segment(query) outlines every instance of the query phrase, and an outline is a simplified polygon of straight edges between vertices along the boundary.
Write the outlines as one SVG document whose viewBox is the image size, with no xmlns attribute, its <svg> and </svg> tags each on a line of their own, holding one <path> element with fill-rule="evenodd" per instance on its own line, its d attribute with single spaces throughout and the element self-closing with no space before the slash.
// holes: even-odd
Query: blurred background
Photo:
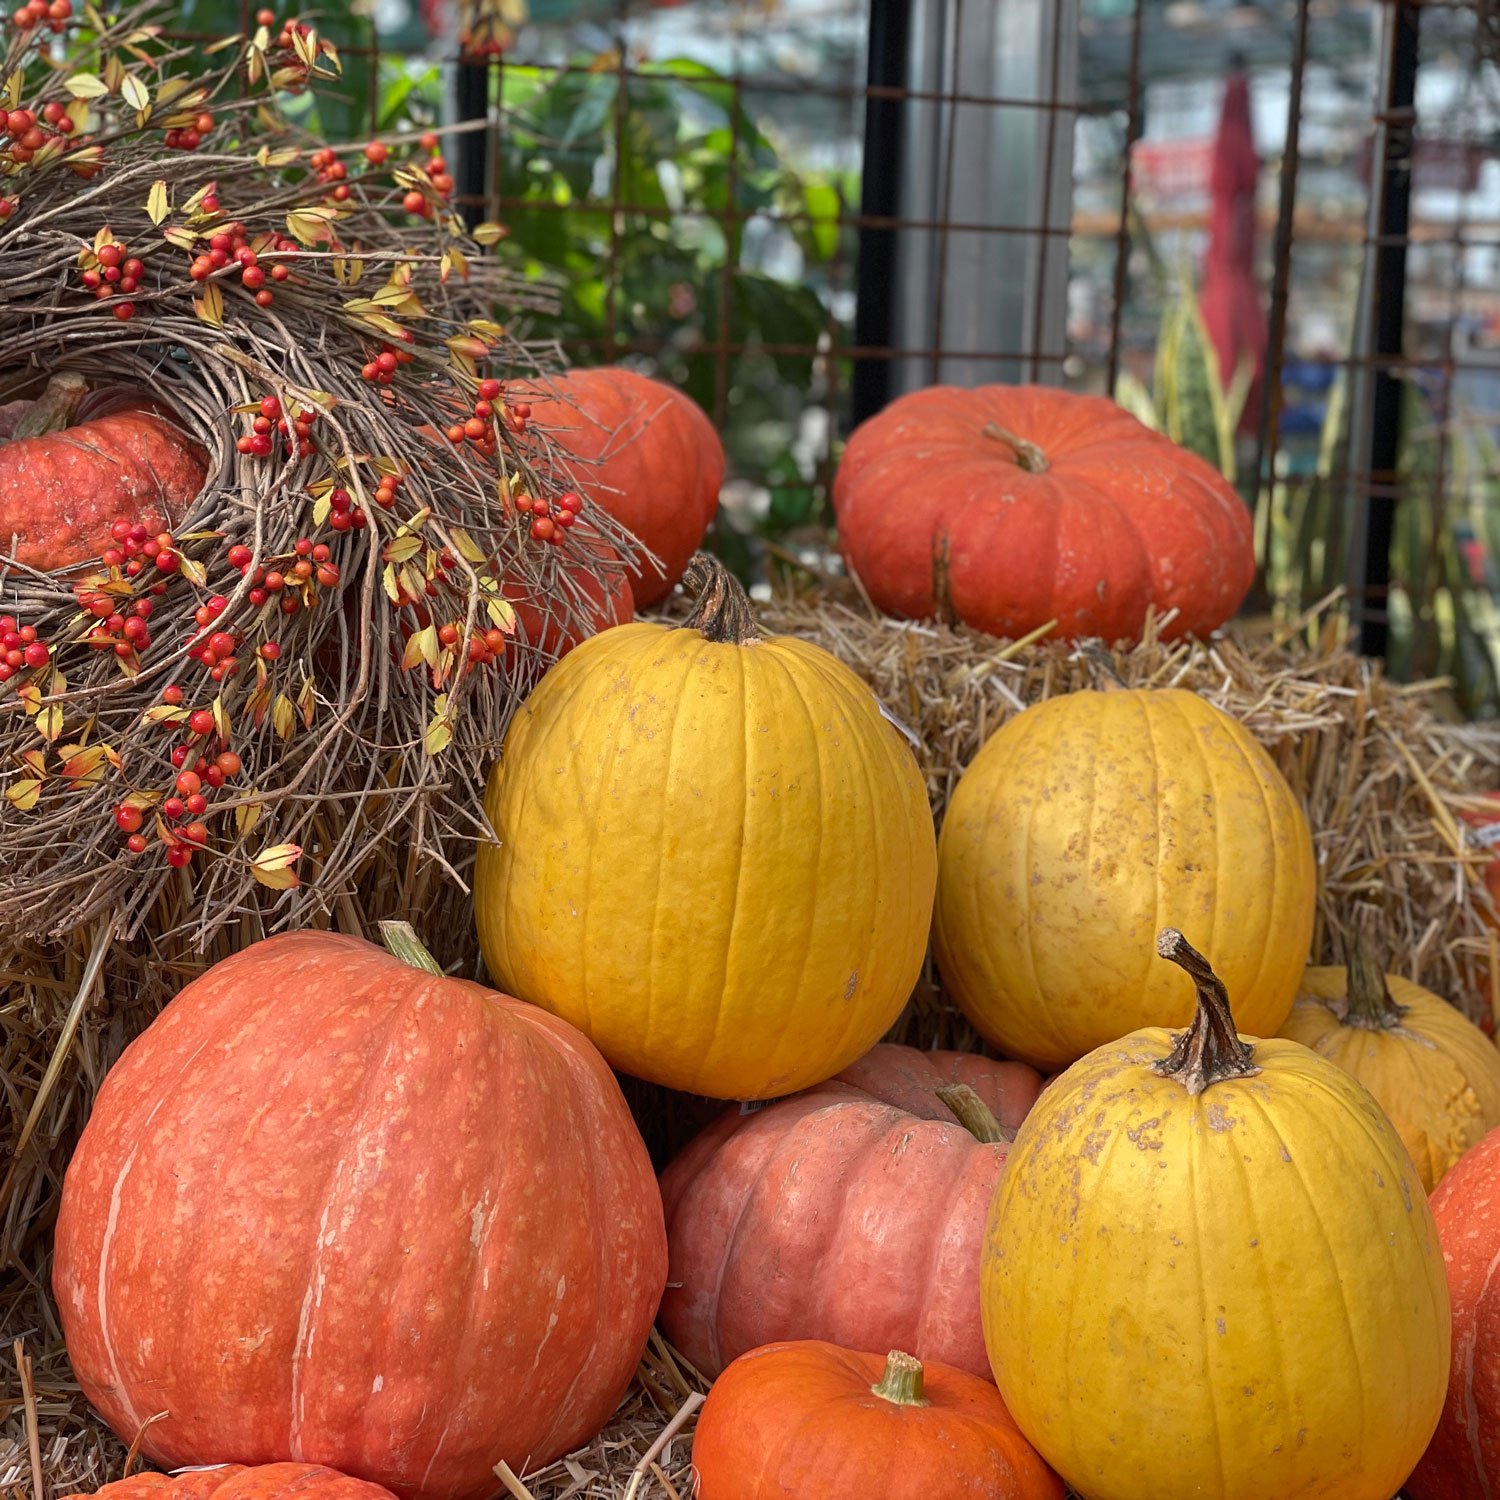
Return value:
<svg viewBox="0 0 1500 1500">
<path fill-rule="evenodd" d="M 344 50 L 345 86 L 312 104 L 310 124 L 341 140 L 426 122 L 486 121 L 448 152 L 465 212 L 509 227 L 496 253 L 561 291 L 561 314 L 527 326 L 578 363 L 625 362 L 686 388 L 721 427 L 731 466 L 713 545 L 750 581 L 777 563 L 833 570 L 827 489 L 850 428 L 902 391 L 933 382 L 1035 381 L 1108 394 L 1226 470 L 1256 513 L 1263 583 L 1249 606 L 1292 627 L 1333 594 L 1362 646 L 1408 679 L 1452 675 L 1458 707 L 1478 718 L 1500 710 L 1500 0 L 399 0 L 328 0 L 307 13 Z M 187 30 L 221 33 L 249 27 L 254 7 L 234 0 L 189 0 L 178 9 Z M 468 62 L 460 39 L 504 31 L 504 52 Z"/>
</svg>

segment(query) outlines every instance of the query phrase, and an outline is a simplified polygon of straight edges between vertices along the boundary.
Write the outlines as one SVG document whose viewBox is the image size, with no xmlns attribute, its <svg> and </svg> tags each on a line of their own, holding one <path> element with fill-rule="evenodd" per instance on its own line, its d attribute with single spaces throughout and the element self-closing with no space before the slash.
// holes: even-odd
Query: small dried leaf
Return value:
<svg viewBox="0 0 1500 1500">
<path fill-rule="evenodd" d="M 159 723 L 178 724 L 185 723 L 191 714 L 187 707 L 158 704 L 147 709 L 142 716 L 142 723 Z"/>
<path fill-rule="evenodd" d="M 245 801 L 234 809 L 234 819 L 237 831 L 242 836 L 249 833 L 259 822 L 263 813 L 263 805 L 255 788 L 247 788 Z"/>
<path fill-rule="evenodd" d="M 104 81 L 110 93 L 115 93 L 121 90 L 125 77 L 124 67 L 117 54 L 110 54 L 106 59 L 102 75 Z"/>
<path fill-rule="evenodd" d="M 315 526 L 321 526 L 327 519 L 331 511 L 331 491 L 315 499 L 313 507 L 313 519 Z"/>
<path fill-rule="evenodd" d="M 24 83 L 24 75 L 22 69 L 16 69 L 11 73 L 6 82 L 4 93 L 4 98 L 8 109 L 15 109 L 20 107 L 21 100 Z"/>
<path fill-rule="evenodd" d="M 207 573 L 203 564 L 193 559 L 183 556 L 180 560 L 180 571 L 182 575 L 195 585 L 201 587 L 205 586 L 207 582 Z"/>
<path fill-rule="evenodd" d="M 41 705 L 41 689 L 35 680 L 30 680 L 17 689 L 17 697 L 28 716 L 34 716 L 39 712 Z"/>
<path fill-rule="evenodd" d="M 35 807 L 39 799 L 42 781 L 34 778 L 24 778 L 13 782 L 6 788 L 5 797 L 20 811 L 29 811 Z"/>
<path fill-rule="evenodd" d="M 183 250 L 191 252 L 194 248 L 197 237 L 192 230 L 179 226 L 173 226 L 163 230 L 163 238 L 174 246 Z"/>
<path fill-rule="evenodd" d="M 295 723 L 295 709 L 290 699 L 284 694 L 277 694 L 272 710 L 272 724 L 274 730 L 283 741 L 289 740 L 294 731 Z"/>
<path fill-rule="evenodd" d="M 465 529 L 456 526 L 450 533 L 455 549 L 468 562 L 478 564 L 485 561 L 486 555 L 479 545 Z"/>
<path fill-rule="evenodd" d="M 222 739 L 228 741 L 232 731 L 232 721 L 221 695 L 216 695 L 211 706 L 217 732 Z"/>
<path fill-rule="evenodd" d="M 107 85 L 96 75 L 89 73 L 78 73 L 65 80 L 64 86 L 73 97 L 81 99 L 94 99 L 107 96 L 110 91 Z"/>
<path fill-rule="evenodd" d="M 223 327 L 223 297 L 219 286 L 212 281 L 204 282 L 202 296 L 194 301 L 196 315 L 203 321 L 215 327 Z"/>
<path fill-rule="evenodd" d="M 300 882 L 294 867 L 303 852 L 300 846 L 288 843 L 268 847 L 251 860 L 251 872 L 258 882 L 272 889 L 284 890 L 297 887 Z"/>
<path fill-rule="evenodd" d="M 103 779 L 105 767 L 105 747 L 96 745 L 85 748 L 69 747 L 74 753 L 63 752 L 61 775 L 65 778 L 87 784 L 97 783 Z"/>
<path fill-rule="evenodd" d="M 402 662 L 403 669 L 409 670 L 419 662 L 424 661 L 430 666 L 435 663 L 438 646 L 436 628 L 431 624 L 413 634 L 407 641 L 404 648 Z"/>
<path fill-rule="evenodd" d="M 395 564 L 403 564 L 409 562 L 421 552 L 424 544 L 419 536 L 409 534 L 398 536 L 384 546 L 382 557 L 385 562 Z"/>
<path fill-rule="evenodd" d="M 59 737 L 63 728 L 63 712 L 60 704 L 53 703 L 40 710 L 36 716 L 36 724 L 38 732 L 42 739 L 53 744 Z"/>
<path fill-rule="evenodd" d="M 516 616 L 513 607 L 502 598 L 492 598 L 487 601 L 487 612 L 497 628 L 508 634 L 514 634 L 516 626 Z"/>
<path fill-rule="evenodd" d="M 137 75 L 128 73 L 121 79 L 120 88 L 122 96 L 135 110 L 144 111 L 150 106 L 150 95 L 146 86 Z"/>
<path fill-rule="evenodd" d="M 397 582 L 395 568 L 387 564 L 382 571 L 382 585 L 385 592 L 394 604 L 400 602 L 400 589 Z"/>
<path fill-rule="evenodd" d="M 152 184 L 146 205 L 146 212 L 154 224 L 159 226 L 171 211 L 166 181 L 158 180 Z"/>
<path fill-rule="evenodd" d="M 489 246 L 497 243 L 508 236 L 509 232 L 507 227 L 495 221 L 485 221 L 475 226 L 470 236 L 475 242 L 482 246 Z"/>
<path fill-rule="evenodd" d="M 308 678 L 304 678 L 302 686 L 298 693 L 297 706 L 300 711 L 305 726 L 311 728 L 314 721 L 316 705 L 316 696 L 312 681 Z"/>
<path fill-rule="evenodd" d="M 438 712 L 429 723 L 424 734 L 424 747 L 430 756 L 440 755 L 452 741 L 451 723 L 444 713 Z M 443 704 L 447 701 L 443 696 L 436 701 Z"/>
<path fill-rule="evenodd" d="M 46 779 L 46 757 L 44 751 L 33 749 L 22 751 L 18 759 L 38 777 L 42 779 Z"/>
</svg>

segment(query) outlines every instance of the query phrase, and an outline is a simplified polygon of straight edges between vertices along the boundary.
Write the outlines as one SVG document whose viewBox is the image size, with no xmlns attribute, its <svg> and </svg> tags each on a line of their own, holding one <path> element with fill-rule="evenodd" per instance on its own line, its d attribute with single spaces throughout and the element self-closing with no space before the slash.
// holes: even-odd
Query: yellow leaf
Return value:
<svg viewBox="0 0 1500 1500">
<path fill-rule="evenodd" d="M 401 564 L 408 562 L 417 556 L 422 550 L 424 545 L 421 539 L 414 535 L 401 535 L 387 543 L 382 553 L 383 560 L 388 563 Z"/>
<path fill-rule="evenodd" d="M 46 757 L 43 751 L 31 749 L 22 752 L 19 758 L 38 778 L 46 779 Z"/>
<path fill-rule="evenodd" d="M 297 705 L 301 713 L 304 725 L 310 729 L 314 721 L 316 702 L 315 693 L 311 679 L 304 678 L 302 686 L 298 694 Z"/>
<path fill-rule="evenodd" d="M 487 611 L 494 624 L 506 634 L 514 634 L 516 623 L 515 611 L 507 601 L 497 598 L 492 598 L 487 601 Z"/>
<path fill-rule="evenodd" d="M 221 290 L 216 283 L 209 281 L 203 284 L 203 295 L 194 302 L 195 312 L 201 320 L 216 327 L 223 327 L 223 298 Z"/>
<path fill-rule="evenodd" d="M 178 248 L 189 252 L 193 251 L 197 237 L 192 230 L 179 226 L 173 226 L 163 230 L 163 238 Z"/>
<path fill-rule="evenodd" d="M 413 568 L 409 564 L 400 566 L 399 573 L 401 587 L 411 600 L 423 598 L 425 591 L 426 579 L 424 574 Z"/>
<path fill-rule="evenodd" d="M 248 52 L 246 60 L 248 82 L 253 85 L 261 78 L 264 69 L 263 48 L 253 44 Z M 261 35 L 258 31 L 257 38 Z"/>
<path fill-rule="evenodd" d="M 139 111 L 147 109 L 150 103 L 150 96 L 147 87 L 136 75 L 127 73 L 121 80 L 120 88 L 122 96 L 131 107 Z"/>
<path fill-rule="evenodd" d="M 221 696 L 216 695 L 211 706 L 211 710 L 214 718 L 216 731 L 222 739 L 227 741 L 232 731 L 232 721 Z"/>
<path fill-rule="evenodd" d="M 185 723 L 191 714 L 187 707 L 158 704 L 147 709 L 142 716 L 142 723 L 161 723 L 178 724 Z"/>
<path fill-rule="evenodd" d="M 300 846 L 288 843 L 268 847 L 251 860 L 251 870 L 255 880 L 270 888 L 281 890 L 294 888 L 301 883 L 294 867 L 303 852 Z"/>
<path fill-rule="evenodd" d="M 24 75 L 21 69 L 15 69 L 6 81 L 4 96 L 8 109 L 16 109 L 20 107 L 24 80 Z"/>
<path fill-rule="evenodd" d="M 477 243 L 483 246 L 490 246 L 507 237 L 510 232 L 507 227 L 497 222 L 491 221 L 485 221 L 475 226 L 470 237 Z"/>
<path fill-rule="evenodd" d="M 106 59 L 102 77 L 108 89 L 112 93 L 118 92 L 121 88 L 125 77 L 125 70 L 117 55 L 111 54 Z"/>
<path fill-rule="evenodd" d="M 437 756 L 447 748 L 452 739 L 451 723 L 444 712 L 439 711 L 429 723 L 424 734 L 424 747 L 430 756 Z M 436 701 L 440 704 L 446 704 L 446 697 L 439 697 Z"/>
<path fill-rule="evenodd" d="M 192 86 L 192 80 L 182 76 L 172 76 L 163 80 L 157 88 L 157 101 L 159 106 L 165 108 L 182 95 Z"/>
<path fill-rule="evenodd" d="M 20 811 L 28 811 L 34 808 L 39 799 L 42 781 L 32 778 L 24 778 L 11 783 L 6 789 L 5 797 Z"/>
<path fill-rule="evenodd" d="M 290 211 L 286 216 L 287 231 L 303 245 L 310 247 L 321 241 L 326 241 L 332 238 L 330 223 L 334 217 L 332 212 L 309 208 L 304 208 Z"/>
<path fill-rule="evenodd" d="M 73 97 L 81 99 L 91 99 L 105 97 L 110 92 L 108 87 L 98 76 L 88 73 L 78 73 L 65 80 L 64 86 Z"/>
<path fill-rule="evenodd" d="M 505 336 L 504 326 L 487 319 L 470 319 L 465 326 L 480 337 L 492 340 L 497 340 Z"/>
<path fill-rule="evenodd" d="M 50 743 L 56 742 L 63 729 L 63 714 L 61 705 L 53 703 L 37 712 L 36 723 L 38 732 L 42 739 Z"/>
<path fill-rule="evenodd" d="M 313 513 L 314 526 L 321 526 L 326 520 L 331 511 L 331 500 L 328 493 L 314 500 Z"/>
<path fill-rule="evenodd" d="M 197 586 L 202 587 L 207 584 L 207 574 L 203 564 L 193 559 L 183 556 L 180 560 L 180 571 L 183 576 Z"/>
<path fill-rule="evenodd" d="M 469 562 L 476 564 L 484 562 L 486 555 L 468 532 L 464 528 L 454 527 L 451 532 L 451 539 L 459 555 Z"/>
<path fill-rule="evenodd" d="M 97 783 L 103 779 L 104 771 L 105 751 L 103 745 L 77 749 L 71 756 L 65 753 L 61 773 L 64 778 L 88 784 Z"/>
<path fill-rule="evenodd" d="M 400 596 L 400 590 L 396 578 L 395 568 L 388 564 L 382 569 L 382 585 L 389 598 L 394 602 L 399 602 Z"/>
<path fill-rule="evenodd" d="M 152 184 L 146 205 L 146 212 L 154 224 L 159 226 L 171 211 L 167 187 L 165 180 L 157 180 Z"/>
<path fill-rule="evenodd" d="M 246 800 L 234 809 L 234 819 L 237 831 L 241 836 L 249 833 L 260 820 L 263 812 L 263 805 L 255 788 L 251 787 L 246 790 Z"/>
<path fill-rule="evenodd" d="M 284 741 L 289 740 L 294 730 L 295 720 L 295 711 L 292 702 L 283 694 L 277 694 L 272 710 L 272 725 L 278 736 Z"/>
<path fill-rule="evenodd" d="M 438 647 L 436 628 L 430 624 L 409 638 L 404 649 L 402 663 L 403 668 L 408 670 L 413 667 L 420 661 L 424 661 L 430 666 L 435 665 Z"/>
</svg>

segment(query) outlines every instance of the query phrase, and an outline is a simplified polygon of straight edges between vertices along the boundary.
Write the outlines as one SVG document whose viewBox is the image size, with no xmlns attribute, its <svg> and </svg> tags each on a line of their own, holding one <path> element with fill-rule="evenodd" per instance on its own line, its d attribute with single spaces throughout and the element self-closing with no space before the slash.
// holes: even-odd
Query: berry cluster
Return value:
<svg viewBox="0 0 1500 1500">
<path fill-rule="evenodd" d="M 329 197 L 336 202 L 346 201 L 350 195 L 350 189 L 346 179 L 347 169 L 344 163 L 338 159 L 332 148 L 325 147 L 311 154 L 310 163 L 320 181 L 330 185 Z"/>
<path fill-rule="evenodd" d="M 212 115 L 206 111 L 197 115 L 190 126 L 169 128 L 165 133 L 165 144 L 168 148 L 195 151 L 211 132 L 214 124 Z"/>
<path fill-rule="evenodd" d="M 71 0 L 28 0 L 11 14 L 15 26 L 22 31 L 28 31 L 44 24 L 54 34 L 61 34 L 74 13 Z"/>
<path fill-rule="evenodd" d="M 418 188 L 409 188 L 403 196 L 402 205 L 405 211 L 412 216 L 430 219 L 434 218 L 438 204 L 434 202 L 434 197 L 441 203 L 446 203 L 453 192 L 454 184 L 443 155 L 438 154 L 438 137 L 429 131 L 420 137 L 420 145 L 433 153 L 425 166 L 425 179 L 431 189 L 430 194 Z"/>
<path fill-rule="evenodd" d="M 267 282 L 285 282 L 290 274 L 289 268 L 279 259 L 267 269 L 260 261 L 260 255 L 271 251 L 281 255 L 296 254 L 296 242 L 280 236 L 267 237 L 258 250 L 251 245 L 244 225 L 237 221 L 216 232 L 208 240 L 209 249 L 194 256 L 188 274 L 194 281 L 205 282 L 218 271 L 229 268 L 231 274 L 238 273 L 245 290 L 253 292 L 258 307 L 269 307 L 274 302 L 274 294 Z"/>
<path fill-rule="evenodd" d="M 313 608 L 318 600 L 317 586 L 332 587 L 339 582 L 340 572 L 326 544 L 315 543 L 309 538 L 299 538 L 290 554 L 270 559 L 270 566 L 252 567 L 253 555 L 249 547 L 241 543 L 231 544 L 227 554 L 229 564 L 250 581 L 248 600 L 252 607 L 258 608 L 275 599 L 283 615 L 295 615 L 300 608 Z M 263 646 L 259 654 L 272 661 L 280 650 L 268 653 Z"/>
<path fill-rule="evenodd" d="M 40 639 L 34 626 L 20 626 L 12 615 L 0 616 L 0 682 L 6 682 L 25 669 L 36 669 L 46 666 L 50 659 L 50 648 Z"/>
<path fill-rule="evenodd" d="M 21 108 L 6 110 L 0 107 L 0 136 L 8 137 L 9 143 L 3 154 L 15 165 L 27 165 L 49 138 L 71 134 L 76 124 L 63 105 L 55 101 L 44 106 L 40 118 L 33 110 Z"/>
<path fill-rule="evenodd" d="M 415 356 L 411 350 L 395 348 L 391 343 L 383 343 L 378 353 L 361 368 L 361 376 L 366 382 L 384 385 L 391 384 L 399 366 L 411 363 Z M 402 329 L 404 342 L 413 342 L 416 335 L 409 329 Z"/>
<path fill-rule="evenodd" d="M 127 244 L 115 240 L 107 226 L 99 231 L 93 249 L 82 252 L 80 278 L 84 287 L 101 300 L 116 297 L 128 298 L 138 289 L 146 267 L 139 258 L 129 256 Z M 113 310 L 117 320 L 128 321 L 133 317 L 136 309 L 133 302 L 126 300 L 118 303 Z"/>
<path fill-rule="evenodd" d="M 319 414 L 317 407 L 295 407 L 289 420 L 278 397 L 268 396 L 262 399 L 252 417 L 250 432 L 241 435 L 236 442 L 237 452 L 267 458 L 275 448 L 274 433 L 291 441 L 294 456 L 299 456 L 313 447 L 313 430 Z"/>
<path fill-rule="evenodd" d="M 476 401 L 468 418 L 448 426 L 446 436 L 455 445 L 470 441 L 481 457 L 493 457 L 497 449 L 496 422 L 500 420 L 518 435 L 525 433 L 531 414 L 531 406 L 526 402 L 505 403 L 502 383 L 492 377 L 479 382 Z"/>
<path fill-rule="evenodd" d="M 108 567 L 121 569 L 126 577 L 134 578 L 140 575 L 148 564 L 166 576 L 181 571 L 181 555 L 170 532 L 162 532 L 152 535 L 146 526 L 121 519 L 115 522 L 110 530 L 116 544 L 104 552 L 102 560 Z"/>
<path fill-rule="evenodd" d="M 557 545 L 562 543 L 569 528 L 574 525 L 583 506 L 582 498 L 576 492 L 568 492 L 558 497 L 554 506 L 544 497 L 533 497 L 523 491 L 514 496 L 516 510 L 531 517 L 530 532 L 532 539 Z"/>
<path fill-rule="evenodd" d="M 149 620 L 155 608 L 155 598 L 146 596 L 127 602 L 102 591 L 80 584 L 76 590 L 79 604 L 93 621 L 83 639 L 86 644 L 99 650 L 109 650 L 122 661 L 134 664 L 151 643 Z"/>
</svg>

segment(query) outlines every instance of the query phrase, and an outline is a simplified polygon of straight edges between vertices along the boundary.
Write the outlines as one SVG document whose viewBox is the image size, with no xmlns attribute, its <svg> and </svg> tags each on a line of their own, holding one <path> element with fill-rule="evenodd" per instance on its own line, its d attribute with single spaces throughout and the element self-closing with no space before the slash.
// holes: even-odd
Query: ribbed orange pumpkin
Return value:
<svg viewBox="0 0 1500 1500">
<path fill-rule="evenodd" d="M 1063 1500 L 1063 1485 L 1017 1429 L 996 1387 L 972 1375 L 894 1351 L 885 1357 L 846 1350 L 824 1342 L 804 1341 L 764 1346 L 737 1359 L 714 1384 L 697 1423 L 692 1450 L 700 1500 L 990 1500 Z"/>
<path fill-rule="evenodd" d="M 751 1347 L 780 1339 L 822 1339 L 857 1349 L 900 1347 L 988 1379 L 978 1300 L 979 1256 L 990 1199 L 1005 1162 L 1008 1134 L 1036 1100 L 1041 1080 L 1027 1066 L 953 1053 L 923 1054 L 907 1047 L 879 1046 L 845 1075 L 748 1115 L 732 1107 L 691 1142 L 662 1175 L 669 1232 L 669 1286 L 660 1312 L 663 1331 L 699 1370 L 713 1376 Z"/>
<path fill-rule="evenodd" d="M 87 393 L 81 377 L 66 373 L 54 377 L 42 397 L 15 417 L 10 440 L 0 439 L 0 554 L 9 553 L 12 536 L 18 538 L 13 555 L 19 564 L 42 571 L 65 569 L 98 556 L 112 544 L 111 527 L 119 519 L 144 525 L 153 533 L 176 521 L 205 484 L 207 459 L 200 447 L 162 415 L 142 405 L 128 406 L 74 426 L 68 424 Z"/>
<path fill-rule="evenodd" d="M 580 460 L 573 475 L 592 501 L 621 522 L 660 560 L 660 567 L 648 561 L 631 577 L 635 608 L 640 609 L 665 597 L 680 579 L 715 515 L 725 464 L 722 444 L 706 415 L 688 396 L 661 382 L 620 367 L 574 370 L 534 389 L 533 424 L 548 431 L 565 451 Z M 540 400 L 554 391 L 560 400 Z"/>
<path fill-rule="evenodd" d="M 391 1500 L 389 1490 L 318 1465 L 286 1462 L 249 1467 L 231 1464 L 188 1470 L 172 1477 L 147 1470 L 103 1486 L 91 1496 L 76 1494 L 65 1496 L 62 1500 L 209 1500 L 210 1495 L 216 1500 Z"/>
<path fill-rule="evenodd" d="M 902 396 L 852 434 L 835 479 L 833 495 L 843 556 L 879 607 L 897 616 L 956 620 L 998 636 L 1016 638 L 1056 620 L 1055 637 L 1099 636 L 1111 641 L 1138 637 L 1148 609 L 1177 612 L 1163 633 L 1205 635 L 1229 619 L 1243 601 L 1256 571 L 1250 511 L 1218 472 L 1107 400 L 1047 388 L 992 385 L 969 390 L 936 386 Z"/>
<path fill-rule="evenodd" d="M 223 961 L 187 987 L 128 1049 L 105 1081 L 66 1176 L 57 1228 L 53 1286 L 73 1367 L 87 1396 L 127 1442 L 154 1413 L 170 1413 L 143 1433 L 142 1452 L 163 1467 L 219 1461 L 323 1463 L 421 1500 L 482 1500 L 496 1490 L 495 1463 L 543 1464 L 597 1433 L 625 1391 L 646 1340 L 666 1276 L 664 1224 L 648 1157 L 611 1073 L 585 1037 L 550 1014 L 477 985 L 418 970 L 353 937 L 301 932 L 262 941 Z M 386 940 L 413 963 L 425 960 L 408 930 Z"/>
</svg>

